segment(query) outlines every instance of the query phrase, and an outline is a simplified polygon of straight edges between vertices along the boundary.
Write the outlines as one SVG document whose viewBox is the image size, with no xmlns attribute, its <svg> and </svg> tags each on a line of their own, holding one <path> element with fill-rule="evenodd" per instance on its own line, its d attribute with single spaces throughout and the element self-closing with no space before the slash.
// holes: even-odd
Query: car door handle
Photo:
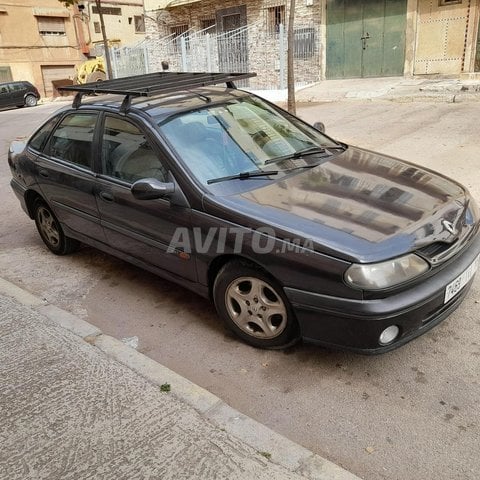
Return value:
<svg viewBox="0 0 480 480">
<path fill-rule="evenodd" d="M 39 175 L 45 178 L 48 178 L 49 175 L 47 170 L 43 169 L 39 170 Z"/>
<path fill-rule="evenodd" d="M 109 192 L 108 192 L 103 191 L 99 193 L 100 197 L 104 200 L 108 202 L 113 202 L 114 200 L 114 195 Z"/>
</svg>

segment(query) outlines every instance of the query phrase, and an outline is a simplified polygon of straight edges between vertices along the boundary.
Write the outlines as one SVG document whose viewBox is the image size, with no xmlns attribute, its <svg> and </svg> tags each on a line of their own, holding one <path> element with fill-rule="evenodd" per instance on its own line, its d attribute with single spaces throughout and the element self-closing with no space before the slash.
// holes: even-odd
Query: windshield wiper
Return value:
<svg viewBox="0 0 480 480">
<path fill-rule="evenodd" d="M 316 146 L 312 146 L 298 151 L 294 153 L 270 159 L 265 162 L 265 166 L 272 163 L 278 163 L 284 160 L 291 159 L 297 159 L 307 155 L 311 155 L 317 153 L 325 153 L 325 148 Z"/>
<path fill-rule="evenodd" d="M 326 149 L 331 150 L 345 150 L 349 147 L 348 146 L 347 144 L 340 143 L 339 145 L 331 146 L 326 147 Z"/>
<path fill-rule="evenodd" d="M 220 182 L 238 179 L 242 180 L 255 177 L 260 177 L 274 175 L 280 173 L 276 170 L 271 170 L 267 171 L 261 170 L 255 170 L 253 171 L 249 171 L 241 172 L 237 174 L 207 180 L 207 184 L 219 183 Z"/>
<path fill-rule="evenodd" d="M 320 161 L 319 163 L 312 163 L 314 164 L 296 166 L 285 170 L 282 170 L 283 173 L 288 173 L 296 170 L 305 169 L 311 169 L 316 167 L 320 165 Z"/>
</svg>

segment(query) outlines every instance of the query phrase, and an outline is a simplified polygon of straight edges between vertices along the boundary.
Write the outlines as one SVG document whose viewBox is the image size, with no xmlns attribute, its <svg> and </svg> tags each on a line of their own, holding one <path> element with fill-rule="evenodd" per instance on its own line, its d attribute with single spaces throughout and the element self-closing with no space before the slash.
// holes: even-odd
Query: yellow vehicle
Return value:
<svg viewBox="0 0 480 480">
<path fill-rule="evenodd" d="M 76 67 L 76 79 L 74 83 L 78 84 L 82 84 L 90 82 L 101 81 L 106 80 L 106 71 L 103 57 L 99 56 L 86 61 Z"/>
</svg>

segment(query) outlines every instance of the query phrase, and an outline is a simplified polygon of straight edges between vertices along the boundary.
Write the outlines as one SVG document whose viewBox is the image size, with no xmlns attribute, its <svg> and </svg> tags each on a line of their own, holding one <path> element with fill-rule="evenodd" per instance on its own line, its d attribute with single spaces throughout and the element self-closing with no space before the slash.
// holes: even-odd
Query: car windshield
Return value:
<svg viewBox="0 0 480 480">
<path fill-rule="evenodd" d="M 219 105 L 206 106 L 200 109 L 179 114 L 160 124 L 160 129 L 191 172 L 202 184 L 207 185 L 218 181 L 241 180 L 254 177 L 257 172 L 256 179 L 269 179 L 265 172 L 272 171 L 272 175 L 313 163 L 317 160 L 314 156 L 324 154 L 324 148 L 340 146 L 312 127 L 289 115 L 276 109 L 257 97 L 247 96 Z"/>
</svg>

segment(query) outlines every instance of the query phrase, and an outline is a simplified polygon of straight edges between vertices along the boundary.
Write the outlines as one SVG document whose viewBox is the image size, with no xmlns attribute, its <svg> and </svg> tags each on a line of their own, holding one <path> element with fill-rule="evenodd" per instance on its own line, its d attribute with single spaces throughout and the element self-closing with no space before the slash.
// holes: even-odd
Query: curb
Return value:
<svg viewBox="0 0 480 480">
<path fill-rule="evenodd" d="M 322 96 L 312 94 L 297 98 L 297 104 L 320 103 L 350 102 L 362 100 L 365 101 L 378 101 L 402 103 L 420 102 L 441 103 L 452 103 L 475 102 L 480 102 L 480 93 L 465 93 L 461 92 L 457 93 L 449 92 L 441 93 L 430 93 L 426 92 L 414 93 L 390 93 L 379 95 L 368 93 L 362 93 L 354 92 L 340 95 Z"/>
<path fill-rule="evenodd" d="M 479 85 L 467 86 L 458 85 L 437 87 L 429 85 L 422 87 L 411 87 L 402 85 L 375 90 L 367 89 L 342 89 L 330 91 L 326 90 L 315 91 L 315 85 L 306 87 L 301 91 L 299 91 L 296 97 L 297 103 L 322 103 L 343 102 L 363 100 L 364 101 L 382 101 L 402 103 L 418 102 L 449 103 L 476 102 L 480 102 L 480 83 Z"/>
<path fill-rule="evenodd" d="M 53 305 L 4 279 L 0 278 L 0 293 L 11 298 L 43 315 L 61 327 L 80 337 L 85 341 L 134 371 L 158 386 L 168 382 L 173 388 L 171 394 L 194 409 L 206 420 L 260 452 L 268 452 L 271 456 L 270 461 L 310 480 L 361 480 L 357 476 L 277 433 L 260 423 L 232 408 L 218 397 L 118 340 L 101 332 L 98 328 L 64 310 Z"/>
</svg>

